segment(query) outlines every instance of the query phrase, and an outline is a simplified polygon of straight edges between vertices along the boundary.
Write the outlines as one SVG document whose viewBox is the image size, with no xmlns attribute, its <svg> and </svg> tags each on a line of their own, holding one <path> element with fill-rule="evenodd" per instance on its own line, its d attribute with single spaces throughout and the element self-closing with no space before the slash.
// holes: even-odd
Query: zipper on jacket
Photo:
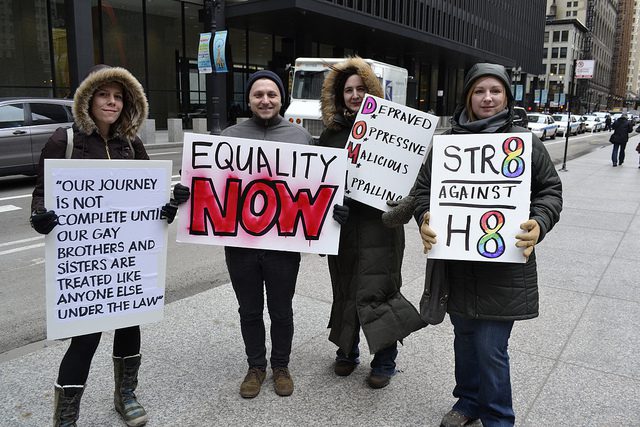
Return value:
<svg viewBox="0 0 640 427">
<path fill-rule="evenodd" d="M 104 139 L 103 137 L 103 139 L 105 143 L 105 148 L 108 159 L 111 160 L 110 154 L 109 152 L 108 143 L 107 139 Z"/>
</svg>

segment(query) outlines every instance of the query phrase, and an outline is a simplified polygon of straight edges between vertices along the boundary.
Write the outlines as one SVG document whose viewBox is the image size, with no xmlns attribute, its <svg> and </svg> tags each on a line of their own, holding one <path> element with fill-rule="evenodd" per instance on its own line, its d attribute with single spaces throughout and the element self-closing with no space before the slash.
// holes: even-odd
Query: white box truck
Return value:
<svg viewBox="0 0 640 427">
<path fill-rule="evenodd" d="M 295 62 L 290 102 L 284 116 L 286 120 L 304 127 L 317 139 L 324 129 L 321 116 L 320 97 L 323 81 L 332 64 L 342 62 L 346 58 L 298 58 Z M 384 91 L 384 98 L 405 106 L 406 100 L 408 73 L 406 69 L 370 59 L 364 59 L 372 68 L 373 72 L 377 76 Z"/>
</svg>

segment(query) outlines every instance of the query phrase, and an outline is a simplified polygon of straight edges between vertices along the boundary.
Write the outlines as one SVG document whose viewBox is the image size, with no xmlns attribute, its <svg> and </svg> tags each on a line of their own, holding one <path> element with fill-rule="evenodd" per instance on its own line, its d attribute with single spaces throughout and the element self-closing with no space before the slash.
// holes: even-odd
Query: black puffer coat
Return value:
<svg viewBox="0 0 640 427">
<path fill-rule="evenodd" d="M 633 125 L 626 117 L 622 116 L 615 121 L 612 126 L 614 131 L 610 138 L 610 142 L 614 144 L 624 144 L 628 141 L 629 137 L 629 133 L 633 132 Z"/>
<path fill-rule="evenodd" d="M 74 131 L 72 159 L 126 159 L 149 160 L 148 156 L 141 140 L 136 134 L 148 115 L 148 104 L 143 88 L 136 78 L 128 70 L 118 67 L 96 66 L 97 70 L 84 79 L 75 93 L 73 109 L 74 119 L 73 131 Z M 124 105 L 118 121 L 111 126 L 112 136 L 106 142 L 97 131 L 97 126 L 90 114 L 91 100 L 95 91 L 100 87 L 108 82 L 118 82 L 124 86 Z M 48 158 L 55 159 L 64 159 L 67 145 L 67 132 L 65 128 L 58 128 L 50 138 L 43 148 L 39 162 L 37 179 L 32 198 L 32 211 L 44 207 L 44 160 Z"/>
<path fill-rule="evenodd" d="M 341 228 L 339 252 L 337 256 L 328 256 L 333 292 L 333 301 L 329 325 L 331 329 L 329 339 L 348 354 L 352 348 L 361 325 L 371 353 L 375 353 L 392 345 L 425 325 L 414 306 L 400 292 L 402 281 L 401 270 L 405 241 L 403 227 L 387 228 L 381 222 L 381 211 L 350 199 L 344 203 L 350 207 L 348 222 Z M 369 67 L 362 59 L 352 58 L 340 64 L 330 72 L 323 86 L 322 97 L 323 120 L 330 125 L 322 134 L 318 143 L 322 146 L 344 148 L 352 125 L 341 114 L 340 100 L 335 98 L 342 93 L 334 87 L 338 79 L 339 71 L 351 66 L 355 68 L 372 95 L 381 96 L 382 92 L 377 79 Z"/>
<path fill-rule="evenodd" d="M 425 290 L 420 307 L 423 318 L 430 323 L 441 321 L 445 311 L 469 318 L 500 320 L 519 320 L 538 316 L 538 293 L 535 249 L 525 264 L 427 259 Z M 536 220 L 540 227 L 539 243 L 558 221 L 562 206 L 562 187 L 560 179 L 545 147 L 536 136 L 532 135 L 533 144 L 531 174 L 530 218 Z M 477 78 L 488 75 L 501 79 L 505 84 L 509 97 L 510 114 L 506 122 L 496 133 L 530 132 L 523 128 L 513 126 L 513 98 L 510 92 L 508 75 L 495 74 L 495 69 L 481 67 L 488 64 L 478 64 L 469 74 L 462 99 Z M 416 205 L 415 216 L 419 225 L 430 205 L 432 157 L 430 153 L 417 179 L 415 189 Z M 463 107 L 459 106 L 452 119 L 452 134 L 470 133 L 458 123 Z"/>
</svg>

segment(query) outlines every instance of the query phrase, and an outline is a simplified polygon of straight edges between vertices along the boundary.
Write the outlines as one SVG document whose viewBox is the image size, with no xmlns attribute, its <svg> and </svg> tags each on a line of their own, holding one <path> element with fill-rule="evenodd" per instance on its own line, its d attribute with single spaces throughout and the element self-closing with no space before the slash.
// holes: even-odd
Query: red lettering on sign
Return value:
<svg viewBox="0 0 640 427">
<path fill-rule="evenodd" d="M 213 187 L 213 181 L 209 178 L 201 178 L 195 177 L 192 179 L 191 214 L 190 234 L 195 235 L 209 235 L 208 224 L 212 224 L 213 234 L 221 236 L 233 236 L 237 235 L 237 220 L 241 181 L 237 179 L 229 178 L 227 181 L 224 200 L 224 207 Z"/>
<path fill-rule="evenodd" d="M 241 224 L 243 228 L 249 234 L 257 236 L 263 235 L 269 231 L 275 222 L 280 209 L 276 193 L 271 182 L 258 180 L 250 183 L 246 188 L 242 197 L 242 201 Z"/>
<path fill-rule="evenodd" d="M 238 234 L 238 224 L 250 235 L 259 236 L 266 234 L 276 225 L 278 236 L 293 236 L 297 234 L 300 222 L 306 240 L 318 240 L 338 188 L 337 186 L 320 185 L 314 195 L 309 188 L 300 189 L 293 193 L 286 181 L 255 180 L 248 183 L 246 187 L 242 188 L 242 180 L 228 177 L 223 201 L 216 192 L 211 178 L 192 178 L 192 184 L 190 234 L 197 235 L 234 236 Z"/>
<path fill-rule="evenodd" d="M 294 236 L 298 227 L 298 223 L 301 219 L 304 235 L 307 240 L 318 240 L 320 232 L 338 187 L 325 185 L 320 186 L 315 196 L 312 196 L 309 189 L 300 189 L 294 197 L 286 182 L 276 182 L 276 188 L 278 192 L 281 209 L 281 213 L 278 219 L 278 234 L 282 236 Z"/>
</svg>

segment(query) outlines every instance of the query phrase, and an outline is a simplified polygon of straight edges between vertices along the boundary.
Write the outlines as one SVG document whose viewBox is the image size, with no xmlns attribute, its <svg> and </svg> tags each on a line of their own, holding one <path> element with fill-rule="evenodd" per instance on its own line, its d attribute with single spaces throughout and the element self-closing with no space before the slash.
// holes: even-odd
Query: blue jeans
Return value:
<svg viewBox="0 0 640 427">
<path fill-rule="evenodd" d="M 455 373 L 456 385 L 452 394 L 458 399 L 453 409 L 473 419 L 480 418 L 485 427 L 491 427 L 514 426 L 515 418 L 512 403 L 508 349 L 508 342 L 514 321 L 498 321 L 471 319 L 451 314 L 450 318 L 454 328 Z"/>
<path fill-rule="evenodd" d="M 372 374 L 391 377 L 396 374 L 396 366 L 395 359 L 397 356 L 397 343 L 394 343 L 393 345 L 377 352 L 370 364 Z M 356 339 L 356 340 L 349 354 L 347 355 L 339 348 L 336 352 L 336 361 L 347 361 L 356 364 L 360 364 L 359 355 L 359 332 Z"/>
<path fill-rule="evenodd" d="M 233 288 L 239 304 L 241 330 L 249 367 L 266 368 L 265 326 L 263 318 L 264 302 L 264 291 L 266 287 L 267 303 L 271 324 L 270 332 L 272 347 L 270 362 L 272 367 L 288 367 L 294 329 L 292 304 L 301 256 L 295 252 L 225 247 L 225 257 Z"/>
<path fill-rule="evenodd" d="M 622 165 L 624 161 L 625 157 L 625 153 L 626 143 L 627 142 L 620 144 L 613 144 L 612 153 L 612 161 L 613 165 L 617 165 L 618 164 Z"/>
</svg>

